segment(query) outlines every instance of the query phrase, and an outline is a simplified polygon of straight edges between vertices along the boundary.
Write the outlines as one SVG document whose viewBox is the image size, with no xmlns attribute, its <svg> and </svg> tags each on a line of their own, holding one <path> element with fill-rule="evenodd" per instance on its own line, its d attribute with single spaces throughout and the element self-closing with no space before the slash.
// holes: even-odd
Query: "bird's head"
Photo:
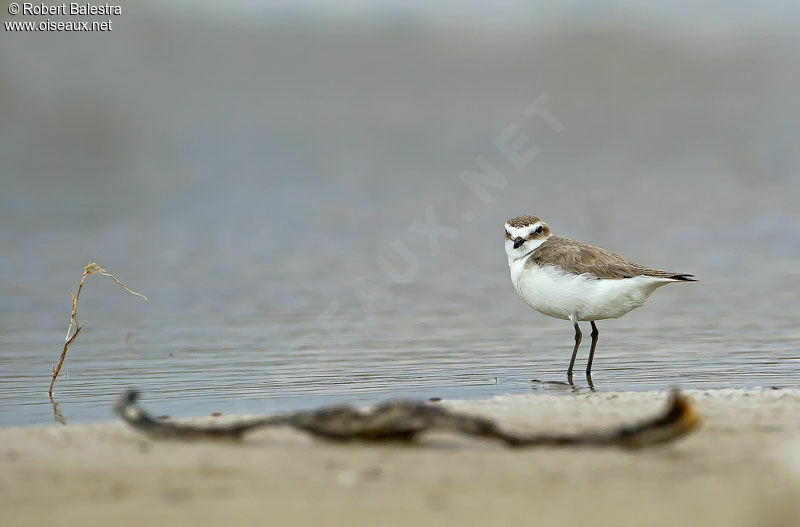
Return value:
<svg viewBox="0 0 800 527">
<path fill-rule="evenodd" d="M 524 215 L 509 219 L 505 224 L 505 249 L 510 263 L 535 249 L 547 240 L 553 234 L 547 224 L 539 218 L 534 216 Z"/>
</svg>

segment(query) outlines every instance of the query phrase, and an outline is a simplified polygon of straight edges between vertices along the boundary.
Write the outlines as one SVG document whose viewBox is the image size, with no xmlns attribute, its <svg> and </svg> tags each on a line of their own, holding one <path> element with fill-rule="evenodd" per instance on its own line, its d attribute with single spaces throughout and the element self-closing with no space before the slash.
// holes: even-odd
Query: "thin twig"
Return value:
<svg viewBox="0 0 800 527">
<path fill-rule="evenodd" d="M 110 277 L 116 284 L 129 293 L 143 298 L 147 301 L 147 297 L 130 289 L 126 286 L 117 278 L 94 262 L 90 262 L 85 268 L 77 288 L 77 292 L 71 292 L 72 302 L 72 308 L 68 327 L 62 352 L 57 364 L 53 369 L 53 373 L 48 393 L 51 400 L 53 399 L 53 394 L 54 384 L 62 368 L 69 347 L 75 340 L 85 325 L 78 323 L 77 312 L 78 301 L 85 281 L 88 276 L 95 274 Z"/>
</svg>

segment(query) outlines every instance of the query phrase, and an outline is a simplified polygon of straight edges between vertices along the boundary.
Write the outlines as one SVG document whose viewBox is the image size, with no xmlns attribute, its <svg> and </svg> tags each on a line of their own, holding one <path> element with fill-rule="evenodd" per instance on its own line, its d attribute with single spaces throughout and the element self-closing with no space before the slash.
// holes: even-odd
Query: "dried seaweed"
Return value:
<svg viewBox="0 0 800 527">
<path fill-rule="evenodd" d="M 412 441 L 424 433 L 433 431 L 458 433 L 466 436 L 496 440 L 511 447 L 554 446 L 614 446 L 626 448 L 647 447 L 672 441 L 691 432 L 699 425 L 699 417 L 688 399 L 675 389 L 671 395 L 667 408 L 661 414 L 643 422 L 606 431 L 571 434 L 545 434 L 523 435 L 505 431 L 495 422 L 487 418 L 454 412 L 437 405 L 403 400 L 389 401 L 364 412 L 351 406 L 338 406 L 243 420 L 227 424 L 194 425 L 160 421 L 148 414 L 136 404 L 138 392 L 130 391 L 122 395 L 115 404 L 114 411 L 131 426 L 151 438 L 188 440 L 207 439 L 239 439 L 248 432 L 269 427 L 288 426 L 322 439 L 345 441 L 358 440 L 374 442 L 381 441 Z"/>
<path fill-rule="evenodd" d="M 134 295 L 139 296 L 147 300 L 147 297 L 130 289 L 126 286 L 117 278 L 94 262 L 90 262 L 85 268 L 76 291 L 71 293 L 72 299 L 72 308 L 68 327 L 63 348 L 57 364 L 54 368 L 48 394 L 51 400 L 53 399 L 53 393 L 54 385 L 63 365 L 68 350 L 86 324 L 79 324 L 77 316 L 77 309 L 78 303 L 86 278 L 91 275 L 96 274 L 109 277 L 124 290 Z"/>
</svg>

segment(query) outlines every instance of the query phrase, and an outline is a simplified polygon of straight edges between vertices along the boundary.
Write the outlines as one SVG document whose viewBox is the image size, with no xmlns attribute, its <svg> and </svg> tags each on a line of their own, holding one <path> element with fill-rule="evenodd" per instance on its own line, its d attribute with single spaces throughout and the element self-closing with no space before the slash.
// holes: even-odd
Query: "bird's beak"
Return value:
<svg viewBox="0 0 800 527">
<path fill-rule="evenodd" d="M 513 244 L 514 249 L 516 249 L 520 247 L 526 241 L 521 237 L 517 237 L 514 241 L 514 246 Z"/>
</svg>

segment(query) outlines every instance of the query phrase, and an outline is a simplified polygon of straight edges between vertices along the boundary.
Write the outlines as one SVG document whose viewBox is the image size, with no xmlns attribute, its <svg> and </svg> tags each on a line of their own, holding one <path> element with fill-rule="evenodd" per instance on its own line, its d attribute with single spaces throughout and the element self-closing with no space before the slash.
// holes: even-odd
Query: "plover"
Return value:
<svg viewBox="0 0 800 527">
<path fill-rule="evenodd" d="M 572 322 L 575 330 L 575 343 L 567 374 L 570 381 L 582 335 L 577 322 L 590 320 L 592 341 L 585 375 L 590 376 L 599 333 L 595 321 L 619 317 L 642 305 L 657 288 L 670 283 L 696 281 L 693 275 L 653 269 L 640 265 L 612 252 L 564 237 L 553 235 L 548 225 L 538 217 L 526 215 L 510 219 L 505 224 L 505 245 L 512 282 L 517 292 L 528 305 L 543 314 Z"/>
</svg>

